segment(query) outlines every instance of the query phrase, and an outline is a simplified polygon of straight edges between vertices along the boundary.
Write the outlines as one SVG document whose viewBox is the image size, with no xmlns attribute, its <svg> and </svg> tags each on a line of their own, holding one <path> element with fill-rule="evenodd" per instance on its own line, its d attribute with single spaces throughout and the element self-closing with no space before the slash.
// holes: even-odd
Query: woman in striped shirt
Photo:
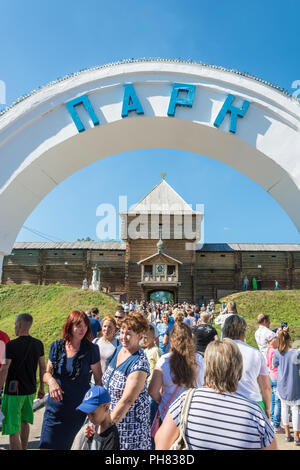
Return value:
<svg viewBox="0 0 300 470">
<path fill-rule="evenodd" d="M 236 393 L 238 383 L 242 375 L 243 361 L 238 346 L 231 340 L 227 338 L 222 341 L 213 341 L 207 347 L 205 354 L 205 379 L 206 387 L 197 388 L 194 393 L 191 402 L 186 425 L 186 438 L 190 450 L 226 450 L 265 449 L 276 450 L 276 442 L 274 438 L 274 431 L 261 407 L 255 402 L 247 399 Z M 156 450 L 164 450 L 169 449 L 179 436 L 179 427 L 181 412 L 187 392 L 183 392 L 173 403 L 155 437 Z"/>
</svg>

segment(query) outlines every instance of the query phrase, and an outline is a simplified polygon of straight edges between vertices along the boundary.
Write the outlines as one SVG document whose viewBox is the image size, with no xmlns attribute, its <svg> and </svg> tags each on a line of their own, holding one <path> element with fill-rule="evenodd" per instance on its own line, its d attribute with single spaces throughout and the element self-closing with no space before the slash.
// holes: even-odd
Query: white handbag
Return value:
<svg viewBox="0 0 300 470">
<path fill-rule="evenodd" d="M 193 394 L 195 390 L 194 388 L 188 390 L 182 409 L 181 414 L 179 427 L 180 435 L 172 445 L 170 449 L 171 450 L 189 450 L 189 448 L 185 435 L 187 421 L 190 404 Z"/>
</svg>

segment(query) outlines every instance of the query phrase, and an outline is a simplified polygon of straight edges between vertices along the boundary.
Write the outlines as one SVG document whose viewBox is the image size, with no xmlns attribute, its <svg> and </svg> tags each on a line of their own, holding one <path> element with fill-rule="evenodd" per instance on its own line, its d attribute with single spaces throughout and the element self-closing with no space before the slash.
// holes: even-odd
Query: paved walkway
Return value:
<svg viewBox="0 0 300 470">
<path fill-rule="evenodd" d="M 42 423 L 43 419 L 44 409 L 43 407 L 35 412 L 34 419 L 34 424 L 30 428 L 30 433 L 28 449 L 34 450 L 38 449 L 40 439 Z M 300 447 L 296 447 L 293 443 L 289 443 L 285 442 L 284 435 L 276 435 L 277 446 L 279 450 L 300 450 Z M 9 450 L 9 441 L 8 436 L 2 436 L 0 433 L 0 450 Z"/>
</svg>

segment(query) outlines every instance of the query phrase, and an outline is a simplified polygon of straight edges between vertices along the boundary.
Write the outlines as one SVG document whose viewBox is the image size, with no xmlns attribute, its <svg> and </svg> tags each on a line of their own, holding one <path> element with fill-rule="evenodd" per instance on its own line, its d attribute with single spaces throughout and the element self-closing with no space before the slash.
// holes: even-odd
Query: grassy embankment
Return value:
<svg viewBox="0 0 300 470">
<path fill-rule="evenodd" d="M 62 327 L 67 316 L 74 309 L 86 310 L 97 305 L 101 316 L 114 314 L 117 303 L 111 296 L 102 293 L 77 289 L 55 285 L 46 286 L 24 285 L 0 285 L 0 329 L 8 333 L 10 337 L 14 339 L 14 323 L 16 316 L 20 313 L 26 312 L 33 315 L 34 321 L 31 331 L 31 335 L 38 338 L 44 343 L 46 357 L 48 353 L 50 344 L 60 337 Z M 266 313 L 270 315 L 271 321 L 271 328 L 279 327 L 283 321 L 289 322 L 292 341 L 300 339 L 300 290 L 281 291 L 250 291 L 233 294 L 220 299 L 216 309 L 216 316 L 222 302 L 233 300 L 237 303 L 238 313 L 244 317 L 248 323 L 247 340 L 248 344 L 255 346 L 254 332 L 257 328 L 256 318 L 259 313 Z"/>
<path fill-rule="evenodd" d="M 110 315 L 114 315 L 117 303 L 111 296 L 99 292 L 87 291 L 83 291 L 80 289 L 55 285 L 46 286 L 24 285 L 0 285 L 0 329 L 4 331 L 9 335 L 11 339 L 15 338 L 14 325 L 16 316 L 21 313 L 29 313 L 33 316 L 34 321 L 30 331 L 31 336 L 38 338 L 43 342 L 45 349 L 45 355 L 47 360 L 50 344 L 54 341 L 60 338 L 63 325 L 69 313 L 73 310 L 87 310 L 93 307 L 98 307 L 101 316 Z"/>
<path fill-rule="evenodd" d="M 246 319 L 248 327 L 246 342 L 252 346 L 257 347 L 254 336 L 255 331 L 258 326 L 256 320 L 258 314 L 263 313 L 268 314 L 271 320 L 271 324 L 270 328 L 273 329 L 281 326 L 284 321 L 289 323 L 292 341 L 300 340 L 300 290 L 294 290 L 286 291 L 281 290 L 277 291 L 251 291 L 235 293 L 220 299 L 219 300 L 220 304 L 224 301 L 226 303 L 230 300 L 234 300 L 237 305 L 238 313 Z M 220 305 L 217 304 L 217 312 L 219 311 Z M 216 328 L 220 333 L 220 327 Z"/>
</svg>

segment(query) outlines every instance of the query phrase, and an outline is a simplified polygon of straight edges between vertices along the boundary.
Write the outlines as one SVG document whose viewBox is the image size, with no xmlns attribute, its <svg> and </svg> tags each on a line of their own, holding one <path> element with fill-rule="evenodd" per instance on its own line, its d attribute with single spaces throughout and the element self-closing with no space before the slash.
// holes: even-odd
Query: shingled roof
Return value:
<svg viewBox="0 0 300 470">
<path fill-rule="evenodd" d="M 111 241 L 109 242 L 16 242 L 13 247 L 13 249 L 57 249 L 55 250 L 64 249 L 80 249 L 103 250 L 125 250 L 126 246 L 125 243 L 116 241 Z"/>
<path fill-rule="evenodd" d="M 152 190 L 128 211 L 127 214 L 131 215 L 142 214 L 153 214 L 157 213 L 164 214 L 196 214 L 188 203 L 163 179 L 152 189 Z M 126 215 L 126 212 L 122 213 Z"/>
<path fill-rule="evenodd" d="M 205 243 L 202 248 L 197 249 L 196 251 L 203 252 L 224 252 L 247 251 L 278 251 L 276 252 L 283 251 L 300 251 L 300 244 L 276 244 L 242 243 Z"/>
<path fill-rule="evenodd" d="M 77 249 L 100 250 L 126 250 L 126 243 L 115 241 L 109 242 L 15 242 L 13 249 L 26 249 L 30 250 L 37 249 L 54 249 L 58 250 L 63 249 Z M 247 243 L 205 243 L 202 248 L 196 249 L 197 252 L 224 252 L 247 251 L 300 251 L 300 244 L 269 244 Z"/>
</svg>

